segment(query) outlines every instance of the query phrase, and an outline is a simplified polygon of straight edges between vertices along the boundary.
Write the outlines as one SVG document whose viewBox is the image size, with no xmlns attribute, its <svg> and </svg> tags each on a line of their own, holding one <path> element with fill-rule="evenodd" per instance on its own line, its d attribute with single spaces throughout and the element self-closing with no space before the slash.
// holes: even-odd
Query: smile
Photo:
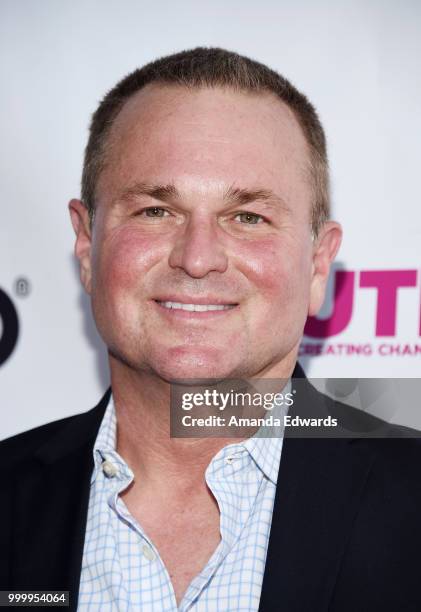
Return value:
<svg viewBox="0 0 421 612">
<path fill-rule="evenodd" d="M 233 304 L 204 304 L 182 303 L 177 302 L 167 301 L 162 302 L 157 300 L 157 303 L 164 307 L 168 309 L 182 310 L 192 312 L 198 312 L 219 311 L 228 310 L 233 308 L 237 305 Z"/>
</svg>

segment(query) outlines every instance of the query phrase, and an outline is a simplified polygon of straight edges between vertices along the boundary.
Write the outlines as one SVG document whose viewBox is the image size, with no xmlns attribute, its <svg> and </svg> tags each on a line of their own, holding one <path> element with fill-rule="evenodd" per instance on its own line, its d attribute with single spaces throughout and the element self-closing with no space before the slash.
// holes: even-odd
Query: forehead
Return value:
<svg viewBox="0 0 421 612">
<path fill-rule="evenodd" d="M 200 179 L 202 186 L 219 184 L 223 187 L 234 184 L 239 186 L 266 187 L 285 192 L 305 190 L 308 196 L 309 157 L 307 143 L 293 111 L 273 94 L 241 92 L 225 88 L 208 88 L 192 89 L 180 86 L 151 84 L 139 91 L 126 102 L 114 122 L 108 138 L 105 169 L 99 181 L 110 191 L 122 183 L 126 185 L 137 180 L 168 182 L 191 184 Z"/>
</svg>

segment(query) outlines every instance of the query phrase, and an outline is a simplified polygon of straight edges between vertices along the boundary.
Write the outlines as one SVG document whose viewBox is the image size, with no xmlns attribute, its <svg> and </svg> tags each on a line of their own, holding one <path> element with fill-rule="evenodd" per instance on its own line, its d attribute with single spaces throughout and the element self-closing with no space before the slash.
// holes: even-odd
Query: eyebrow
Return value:
<svg viewBox="0 0 421 612">
<path fill-rule="evenodd" d="M 266 189 L 248 189 L 231 186 L 224 191 L 223 199 L 227 205 L 234 205 L 243 206 L 252 202 L 261 201 L 269 203 L 273 203 L 290 213 L 290 209 L 283 199 L 276 195 L 272 190 Z M 172 183 L 165 185 L 154 185 L 143 182 L 138 182 L 124 190 L 116 199 L 120 201 L 129 201 L 136 197 L 144 195 L 151 197 L 162 202 L 168 203 L 182 199 L 181 194 Z"/>
<path fill-rule="evenodd" d="M 169 203 L 172 200 L 180 199 L 180 194 L 173 184 L 163 185 L 153 185 L 143 182 L 139 182 L 125 189 L 115 200 L 122 200 L 129 201 L 135 197 L 145 195 L 149 196 L 160 201 Z"/>
<path fill-rule="evenodd" d="M 277 195 L 272 190 L 266 189 L 257 189 L 253 190 L 242 188 L 238 188 L 231 186 L 226 191 L 224 195 L 224 200 L 231 204 L 242 206 L 256 201 L 271 202 L 275 203 L 286 211 L 290 212 L 290 209 L 284 200 Z"/>
</svg>

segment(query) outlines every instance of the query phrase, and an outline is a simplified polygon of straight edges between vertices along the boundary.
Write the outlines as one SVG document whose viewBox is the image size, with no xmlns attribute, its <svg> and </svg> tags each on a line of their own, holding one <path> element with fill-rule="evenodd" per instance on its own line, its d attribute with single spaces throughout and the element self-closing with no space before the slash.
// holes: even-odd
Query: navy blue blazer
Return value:
<svg viewBox="0 0 421 612">
<path fill-rule="evenodd" d="M 302 406 L 311 409 L 312 416 L 331 414 L 348 419 L 351 429 L 383 427 L 383 438 L 360 438 L 304 439 L 286 435 L 283 446 L 259 612 L 421 612 L 421 442 L 403 429 L 397 434 L 396 429 L 357 410 L 334 403 L 305 382 L 305 395 Z M 70 590 L 70 610 L 76 611 L 81 569 L 93 459 L 92 449 L 111 392 L 110 388 L 96 407 L 88 412 L 56 421 L 0 442 L 0 589 Z M 297 363 L 293 377 L 305 377 Z"/>
</svg>

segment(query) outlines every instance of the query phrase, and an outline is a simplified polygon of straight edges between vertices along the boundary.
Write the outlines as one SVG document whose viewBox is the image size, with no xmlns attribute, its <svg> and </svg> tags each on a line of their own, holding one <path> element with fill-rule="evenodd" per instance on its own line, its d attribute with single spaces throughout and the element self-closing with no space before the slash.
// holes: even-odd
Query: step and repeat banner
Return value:
<svg viewBox="0 0 421 612">
<path fill-rule="evenodd" d="M 421 207 L 419 181 L 421 157 L 421 5 L 414 1 L 324 1 L 199 2 L 127 2 L 17 2 L 5 0 L 0 3 L 0 68 L 3 93 L 0 99 L 1 218 L 0 234 L 0 438 L 93 407 L 108 384 L 107 356 L 92 320 L 89 301 L 80 288 L 67 202 L 79 194 L 80 176 L 89 118 L 102 96 L 125 74 L 159 56 L 200 45 L 225 47 L 264 62 L 286 76 L 309 97 L 318 110 L 327 134 L 331 169 L 333 217 L 343 224 L 344 240 L 331 275 L 326 300 L 318 317 L 308 320 L 300 350 L 300 362 L 310 377 L 365 378 L 418 378 L 421 372 Z"/>
</svg>

